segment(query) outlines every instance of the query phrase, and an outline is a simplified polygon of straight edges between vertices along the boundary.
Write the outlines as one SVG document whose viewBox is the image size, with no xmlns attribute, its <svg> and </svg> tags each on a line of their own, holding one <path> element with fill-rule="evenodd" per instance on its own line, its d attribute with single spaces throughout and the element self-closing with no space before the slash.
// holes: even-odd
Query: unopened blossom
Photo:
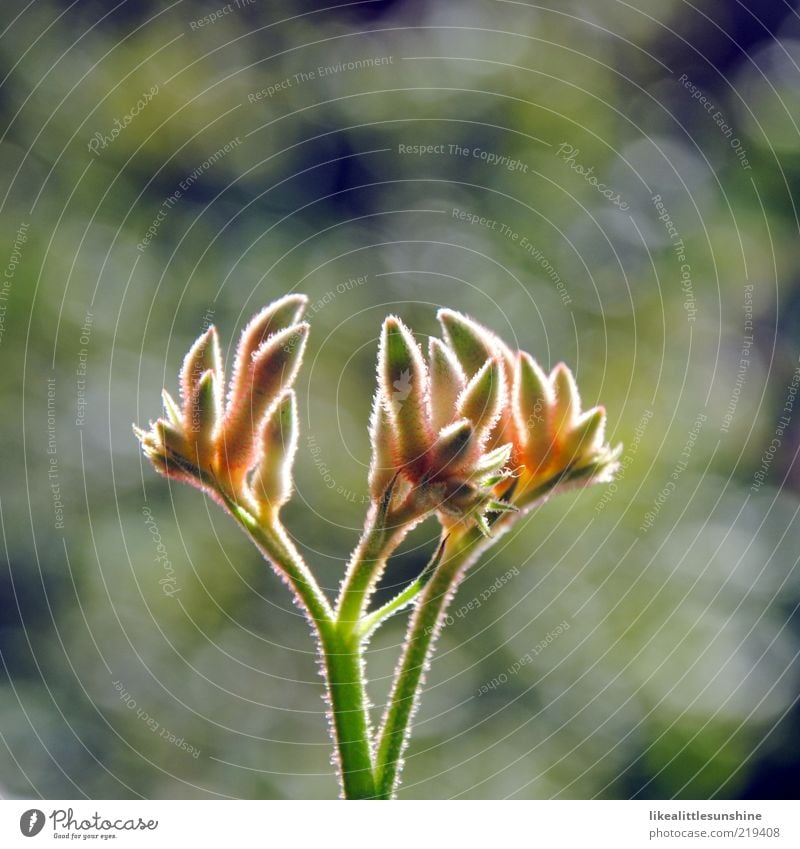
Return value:
<svg viewBox="0 0 800 849">
<path fill-rule="evenodd" d="M 184 360 L 180 376 L 180 406 L 165 389 L 163 395 L 165 416 L 151 423 L 147 431 L 134 427 L 146 455 L 161 474 L 190 482 L 218 496 L 222 491 L 236 501 L 254 506 L 258 512 L 279 509 L 291 493 L 290 468 L 297 444 L 295 403 L 291 388 L 300 366 L 308 332 L 308 324 L 299 320 L 308 300 L 302 295 L 287 295 L 263 309 L 245 326 L 236 353 L 227 398 L 224 372 L 217 330 L 212 326 L 197 339 Z"/>
<path fill-rule="evenodd" d="M 527 351 L 514 352 L 492 332 L 470 318 L 451 310 L 440 310 L 438 317 L 445 337 L 467 375 L 487 354 L 494 353 L 502 364 L 510 389 L 509 403 L 490 434 L 490 444 L 512 444 L 510 462 L 514 477 L 496 485 L 496 495 L 508 497 L 513 504 L 521 504 L 548 484 L 591 483 L 609 480 L 617 468 L 618 449 L 612 449 L 605 441 L 606 411 L 601 405 L 582 412 L 579 393 L 573 374 L 564 363 L 560 363 L 547 375 Z"/>
<path fill-rule="evenodd" d="M 616 455 L 604 441 L 605 409 L 599 406 L 583 413 L 573 375 L 562 362 L 547 376 L 527 352 L 513 352 L 501 339 L 471 318 L 445 308 L 438 313 L 444 339 L 430 338 L 427 362 L 412 334 L 397 317 L 386 319 L 381 337 L 378 372 L 379 386 L 374 402 L 371 424 L 373 454 L 370 478 L 372 497 L 378 499 L 391 481 L 400 482 L 394 499 L 406 507 L 411 500 L 422 509 L 437 509 L 444 523 L 465 519 L 487 530 L 486 514 L 514 509 L 550 486 L 606 480 L 616 468 Z"/>
<path fill-rule="evenodd" d="M 197 339 L 185 357 L 180 376 L 180 405 L 164 390 L 164 415 L 144 430 L 134 428 L 147 457 L 161 474 L 190 482 L 220 500 L 289 587 L 313 627 L 326 680 L 331 732 L 344 797 L 379 800 L 394 796 L 412 718 L 435 640 L 460 579 L 477 559 L 517 517 L 560 489 L 610 478 L 617 466 L 618 453 L 605 442 L 605 410 L 599 406 L 583 412 L 573 374 L 561 363 L 547 375 L 528 353 L 516 352 L 483 325 L 453 310 L 439 310 L 442 338 L 429 338 L 426 355 L 402 320 L 391 315 L 383 325 L 378 354 L 378 378 L 370 423 L 372 458 L 369 475 L 370 505 L 334 604 L 281 522 L 279 512 L 292 495 L 292 469 L 298 445 L 297 404 L 293 386 L 301 362 L 309 328 L 301 319 L 306 297 L 291 294 L 264 308 L 244 329 L 236 352 L 231 377 L 227 381 L 216 331 L 212 326 Z M 366 644 L 376 629 L 412 603 L 414 610 L 380 726 L 374 732 L 364 672 Z M 435 514 L 441 525 L 441 539 L 426 567 L 391 599 L 373 608 L 374 595 L 396 549 L 415 524 Z"/>
<path fill-rule="evenodd" d="M 371 424 L 373 455 L 370 473 L 370 485 L 373 498 L 379 500 L 391 481 L 395 483 L 394 499 L 400 509 L 437 510 L 444 521 L 468 519 L 485 528 L 485 512 L 514 509 L 495 499 L 492 487 L 506 476 L 502 470 L 508 461 L 512 446 L 507 444 L 488 451 L 489 438 L 509 401 L 507 379 L 499 356 L 491 350 L 479 369 L 468 379 L 453 352 L 441 340 L 431 340 L 428 361 L 409 329 L 397 317 L 386 318 L 382 331 L 378 361 L 378 389 L 375 396 Z"/>
</svg>

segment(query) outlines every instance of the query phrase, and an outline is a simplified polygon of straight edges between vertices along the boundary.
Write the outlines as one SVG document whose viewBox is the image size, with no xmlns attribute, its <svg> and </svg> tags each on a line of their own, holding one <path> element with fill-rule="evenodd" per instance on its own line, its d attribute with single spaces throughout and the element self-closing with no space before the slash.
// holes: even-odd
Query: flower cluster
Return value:
<svg viewBox="0 0 800 849">
<path fill-rule="evenodd" d="M 610 479 L 616 467 L 617 452 L 604 443 L 605 411 L 600 406 L 583 413 L 573 375 L 563 363 L 556 366 L 548 377 L 527 352 L 515 353 L 494 334 L 470 318 L 443 308 L 438 315 L 444 338 L 430 338 L 427 361 L 409 329 L 395 316 L 384 322 L 378 361 L 378 384 L 371 420 L 372 455 L 370 486 L 373 499 L 378 501 L 391 485 L 391 497 L 397 511 L 407 513 L 410 502 L 420 513 L 435 509 L 446 526 L 455 522 L 476 523 L 483 532 L 490 532 L 486 514 L 519 509 L 557 485 Z"/>
<path fill-rule="evenodd" d="M 302 295 L 288 295 L 267 306 L 250 321 L 240 337 L 226 401 L 224 372 L 217 330 L 212 326 L 198 338 L 184 359 L 180 377 L 180 407 L 165 389 L 163 393 L 165 416 L 152 423 L 147 431 L 133 427 L 147 456 L 161 474 L 193 483 L 218 497 L 222 494 L 262 515 L 278 511 L 291 495 L 291 469 L 297 445 L 297 418 L 295 397 L 291 388 L 301 363 L 309 326 L 300 320 L 308 299 Z"/>
<path fill-rule="evenodd" d="M 348 798 L 390 798 L 395 792 L 411 720 L 437 632 L 462 575 L 500 535 L 491 533 L 509 528 L 515 516 L 498 514 L 524 512 L 562 487 L 609 479 L 616 469 L 618 452 L 605 443 L 605 410 L 599 406 L 583 413 L 573 375 L 562 363 L 546 375 L 527 352 L 514 352 L 491 331 L 455 311 L 440 309 L 441 338 L 430 338 L 427 357 L 401 319 L 391 316 L 384 323 L 379 344 L 378 379 L 370 425 L 372 456 L 369 477 L 371 503 L 360 539 L 351 556 L 337 599 L 333 605 L 281 523 L 280 510 L 290 496 L 298 433 L 294 385 L 305 347 L 309 326 L 301 320 L 307 298 L 291 294 L 266 307 L 243 330 L 227 386 L 217 332 L 212 326 L 193 344 L 180 369 L 180 405 L 164 390 L 164 415 L 144 430 L 134 427 L 145 454 L 161 474 L 189 482 L 211 494 L 228 509 L 293 593 L 314 627 L 327 684 L 332 732 L 344 795 Z M 364 650 L 374 630 L 412 602 L 415 606 L 380 728 L 373 735 L 364 671 Z M 371 610 L 371 602 L 388 561 L 408 531 L 418 522 L 435 513 L 442 526 L 442 539 L 429 563 L 415 579 L 386 603 Z"/>
<path fill-rule="evenodd" d="M 394 315 L 384 321 L 378 355 L 378 382 L 370 424 L 372 451 L 369 486 L 375 504 L 389 496 L 389 512 L 408 521 L 436 511 L 445 527 L 461 521 L 489 532 L 488 514 L 521 509 L 556 486 L 609 479 L 616 468 L 616 453 L 604 442 L 605 410 L 600 406 L 583 413 L 574 377 L 563 363 L 547 376 L 527 352 L 514 352 L 491 331 L 460 313 L 443 308 L 438 314 L 443 338 L 430 338 L 427 358 L 409 329 Z M 308 299 L 296 294 L 283 297 L 257 314 L 242 332 L 225 401 L 225 377 L 217 332 L 213 326 L 197 339 L 184 360 L 180 377 L 180 405 L 164 390 L 164 414 L 145 431 L 135 428 L 146 455 L 161 473 L 193 483 L 217 497 L 224 496 L 265 517 L 275 513 L 291 497 L 291 469 L 297 445 L 297 411 L 292 386 L 300 366 L 309 326 L 300 320 Z"/>
</svg>

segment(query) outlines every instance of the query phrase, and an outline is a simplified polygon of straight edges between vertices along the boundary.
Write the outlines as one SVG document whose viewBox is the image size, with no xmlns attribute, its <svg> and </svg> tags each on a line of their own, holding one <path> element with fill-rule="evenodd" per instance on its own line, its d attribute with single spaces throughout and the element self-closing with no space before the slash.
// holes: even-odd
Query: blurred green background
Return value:
<svg viewBox="0 0 800 849">
<path fill-rule="evenodd" d="M 130 426 L 158 416 L 161 386 L 175 390 L 180 358 L 206 322 L 215 322 L 228 349 L 252 312 L 286 291 L 308 292 L 313 335 L 299 383 L 302 433 L 287 524 L 332 594 L 363 520 L 376 338 L 384 314 L 396 311 L 425 340 L 440 304 L 470 313 L 548 367 L 563 359 L 575 370 L 586 404 L 606 404 L 612 441 L 625 442 L 624 470 L 616 484 L 561 496 L 524 522 L 462 585 L 430 671 L 405 769 L 401 797 L 781 797 L 800 786 L 797 746 L 800 438 L 800 261 L 796 196 L 800 182 L 800 19 L 791 3 L 565 2 L 359 2 L 325 8 L 282 3 L 14 2 L 0 24 L 0 175 L 3 275 L 0 285 L 3 565 L 0 574 L 0 795 L 31 797 L 330 797 L 336 794 L 318 670 L 306 624 L 281 585 L 229 519 L 194 490 L 165 482 L 142 461 Z M 402 615 L 375 638 L 368 661 L 372 696 L 379 713 L 405 627 Z M 418 529 L 390 568 L 388 586 L 416 575 L 435 544 L 435 522 Z"/>
</svg>

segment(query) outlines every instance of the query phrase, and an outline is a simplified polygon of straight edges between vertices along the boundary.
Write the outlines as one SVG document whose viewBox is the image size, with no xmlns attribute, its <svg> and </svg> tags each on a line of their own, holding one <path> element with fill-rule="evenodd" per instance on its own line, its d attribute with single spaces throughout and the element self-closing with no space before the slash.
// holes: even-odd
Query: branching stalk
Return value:
<svg viewBox="0 0 800 849">
<path fill-rule="evenodd" d="M 392 798 L 399 775 L 412 717 L 418 701 L 423 675 L 448 605 L 465 571 L 480 555 L 489 541 L 476 528 L 458 535 L 452 535 L 445 543 L 442 559 L 420 596 L 408 627 L 403 653 L 397 670 L 377 743 L 375 775 L 377 797 L 383 799 Z"/>
<path fill-rule="evenodd" d="M 211 326 L 196 340 L 183 362 L 180 378 L 181 405 L 164 390 L 164 415 L 145 429 L 133 426 L 145 454 L 160 474 L 191 484 L 219 499 L 290 588 L 313 626 L 328 688 L 331 727 L 343 796 L 349 799 L 387 799 L 394 796 L 411 722 L 433 646 L 449 604 L 468 567 L 520 517 L 557 490 L 612 479 L 620 452 L 605 443 L 605 410 L 600 406 L 583 413 L 574 377 L 562 362 L 547 375 L 526 352 L 513 352 L 490 331 L 452 309 L 438 312 L 444 339 L 432 339 L 427 361 L 413 334 L 395 315 L 385 319 L 379 344 L 378 379 L 370 428 L 372 448 L 369 482 L 372 501 L 360 539 L 350 559 L 335 606 L 331 604 L 278 518 L 291 495 L 299 424 L 293 384 L 303 357 L 310 325 L 300 320 L 308 298 L 292 293 L 266 306 L 246 325 L 236 351 L 232 375 L 227 381 L 217 331 Z M 375 736 L 371 730 L 364 658 L 369 636 L 393 615 L 412 603 L 415 607 L 380 730 Z M 381 608 L 369 613 L 370 602 L 390 556 L 417 522 L 436 514 L 443 527 L 442 543 L 420 576 Z"/>
</svg>

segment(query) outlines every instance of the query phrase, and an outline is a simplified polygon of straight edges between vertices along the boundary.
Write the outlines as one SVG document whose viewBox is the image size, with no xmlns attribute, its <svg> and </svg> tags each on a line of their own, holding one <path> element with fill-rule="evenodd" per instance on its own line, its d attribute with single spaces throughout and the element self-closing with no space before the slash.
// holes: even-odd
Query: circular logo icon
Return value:
<svg viewBox="0 0 800 849">
<path fill-rule="evenodd" d="M 31 809 L 24 812 L 20 818 L 20 829 L 23 835 L 30 837 L 38 835 L 44 826 L 45 822 L 45 815 L 40 809 Z"/>
</svg>

